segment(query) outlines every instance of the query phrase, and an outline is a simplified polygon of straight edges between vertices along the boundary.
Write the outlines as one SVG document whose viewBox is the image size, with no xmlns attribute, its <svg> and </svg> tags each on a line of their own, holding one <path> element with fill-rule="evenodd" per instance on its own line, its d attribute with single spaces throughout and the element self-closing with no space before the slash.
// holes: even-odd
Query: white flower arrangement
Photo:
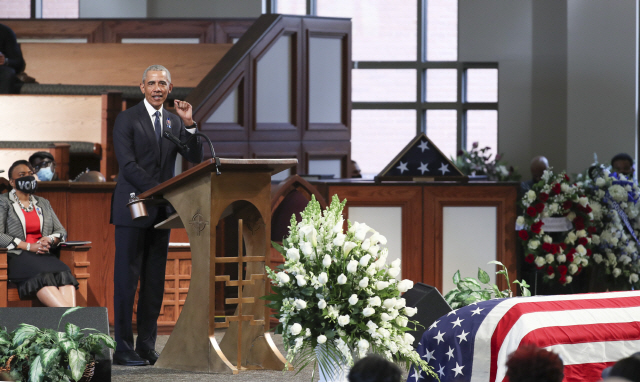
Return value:
<svg viewBox="0 0 640 382">
<path fill-rule="evenodd" d="M 386 238 L 364 223 L 349 223 L 347 232 L 343 231 L 343 222 L 342 212 L 346 203 L 334 195 L 330 206 L 323 212 L 314 197 L 301 214 L 302 220 L 299 224 L 292 215 L 288 238 L 284 239 L 282 247 L 273 242 L 274 247 L 285 256 L 285 263 L 274 270 L 267 267 L 267 272 L 271 280 L 273 294 L 265 297 L 281 322 L 275 332 L 282 333 L 288 361 L 303 367 L 313 361 L 324 376 L 332 376 L 338 372 L 341 365 L 353 365 L 354 357 L 360 358 L 371 352 L 377 353 L 390 360 L 404 362 L 408 368 L 412 364 L 429 375 L 436 376 L 433 370 L 412 347 L 415 338 L 408 333 L 409 318 L 417 313 L 417 308 L 408 307 L 401 294 L 414 286 L 411 280 L 397 281 L 395 277 L 400 273 L 400 260 L 387 264 L 388 249 L 381 247 L 386 244 Z"/>
</svg>

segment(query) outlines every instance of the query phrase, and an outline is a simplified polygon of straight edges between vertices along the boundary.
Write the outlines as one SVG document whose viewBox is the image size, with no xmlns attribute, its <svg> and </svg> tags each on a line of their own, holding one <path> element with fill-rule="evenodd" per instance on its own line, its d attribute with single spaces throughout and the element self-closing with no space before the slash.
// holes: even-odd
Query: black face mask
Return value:
<svg viewBox="0 0 640 382">
<path fill-rule="evenodd" d="M 16 178 L 15 181 L 15 186 L 16 190 L 20 191 L 27 194 L 32 194 L 36 191 L 37 187 L 37 182 L 34 176 L 24 176 L 26 177 Z"/>
</svg>

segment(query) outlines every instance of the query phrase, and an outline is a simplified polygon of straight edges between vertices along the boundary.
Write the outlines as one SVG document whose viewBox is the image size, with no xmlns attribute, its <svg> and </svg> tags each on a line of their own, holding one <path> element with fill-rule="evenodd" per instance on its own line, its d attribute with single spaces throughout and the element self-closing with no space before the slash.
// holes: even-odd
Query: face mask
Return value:
<svg viewBox="0 0 640 382">
<path fill-rule="evenodd" d="M 16 190 L 23 192 L 27 194 L 31 194 L 35 192 L 37 188 L 37 182 L 34 176 L 26 176 L 19 178 L 15 179 L 15 186 Z"/>
<path fill-rule="evenodd" d="M 39 170 L 37 173 L 38 178 L 43 181 L 51 181 L 54 175 L 50 167 L 46 167 Z"/>
</svg>

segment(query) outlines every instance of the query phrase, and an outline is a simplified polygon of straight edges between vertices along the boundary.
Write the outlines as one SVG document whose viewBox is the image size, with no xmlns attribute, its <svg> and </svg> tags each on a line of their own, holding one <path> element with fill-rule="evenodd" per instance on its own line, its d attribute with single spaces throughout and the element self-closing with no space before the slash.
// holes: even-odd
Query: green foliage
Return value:
<svg viewBox="0 0 640 382">
<path fill-rule="evenodd" d="M 17 381 L 42 382 L 50 382 L 80 380 L 88 363 L 98 354 L 102 352 L 104 345 L 114 350 L 117 344 L 111 337 L 102 333 L 83 334 L 84 331 L 95 331 L 95 329 L 81 329 L 76 325 L 69 323 L 65 324 L 65 331 L 61 332 L 50 329 L 40 329 L 34 326 L 22 323 L 12 332 L 7 332 L 6 328 L 0 328 L 0 364 L 4 365 L 11 356 L 15 355 L 17 359 L 12 362 L 10 376 Z M 66 310 L 58 325 L 59 329 L 62 318 L 82 308 L 77 307 Z M 29 370 L 27 375 L 22 375 L 23 365 Z"/>
<path fill-rule="evenodd" d="M 519 181 L 521 176 L 513 166 L 509 166 L 505 161 L 501 160 L 501 155 L 497 155 L 491 160 L 492 154 L 487 153 L 491 147 L 478 148 L 478 142 L 474 142 L 470 151 L 460 150 L 457 158 L 451 158 L 458 169 L 465 175 L 486 175 L 489 180 L 502 181 Z"/>
<path fill-rule="evenodd" d="M 506 279 L 509 289 L 502 291 L 494 284 L 490 284 L 490 277 L 488 273 L 480 268 L 478 268 L 478 280 L 470 277 L 461 278 L 459 269 L 453 276 L 453 281 L 456 287 L 445 295 L 445 300 L 453 309 L 457 309 L 479 301 L 486 301 L 495 298 L 503 298 L 512 297 L 508 273 L 504 265 L 498 261 L 491 261 L 487 264 L 494 264 L 503 267 L 495 273 L 501 275 L 503 275 Z M 512 283 L 520 285 L 522 297 L 532 295 L 528 289 L 529 285 L 524 281 L 517 280 Z"/>
</svg>

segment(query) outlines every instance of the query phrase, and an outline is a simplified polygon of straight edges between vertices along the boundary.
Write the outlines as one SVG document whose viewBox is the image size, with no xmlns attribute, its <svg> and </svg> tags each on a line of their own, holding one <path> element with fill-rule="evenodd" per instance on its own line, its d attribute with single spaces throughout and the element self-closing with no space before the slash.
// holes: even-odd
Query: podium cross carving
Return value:
<svg viewBox="0 0 640 382">
<path fill-rule="evenodd" d="M 206 227 L 209 223 L 209 221 L 205 221 L 202 214 L 200 213 L 200 209 L 198 209 L 192 218 L 191 222 L 188 224 L 191 224 L 196 230 L 197 237 L 201 235 L 200 234 Z"/>
</svg>

